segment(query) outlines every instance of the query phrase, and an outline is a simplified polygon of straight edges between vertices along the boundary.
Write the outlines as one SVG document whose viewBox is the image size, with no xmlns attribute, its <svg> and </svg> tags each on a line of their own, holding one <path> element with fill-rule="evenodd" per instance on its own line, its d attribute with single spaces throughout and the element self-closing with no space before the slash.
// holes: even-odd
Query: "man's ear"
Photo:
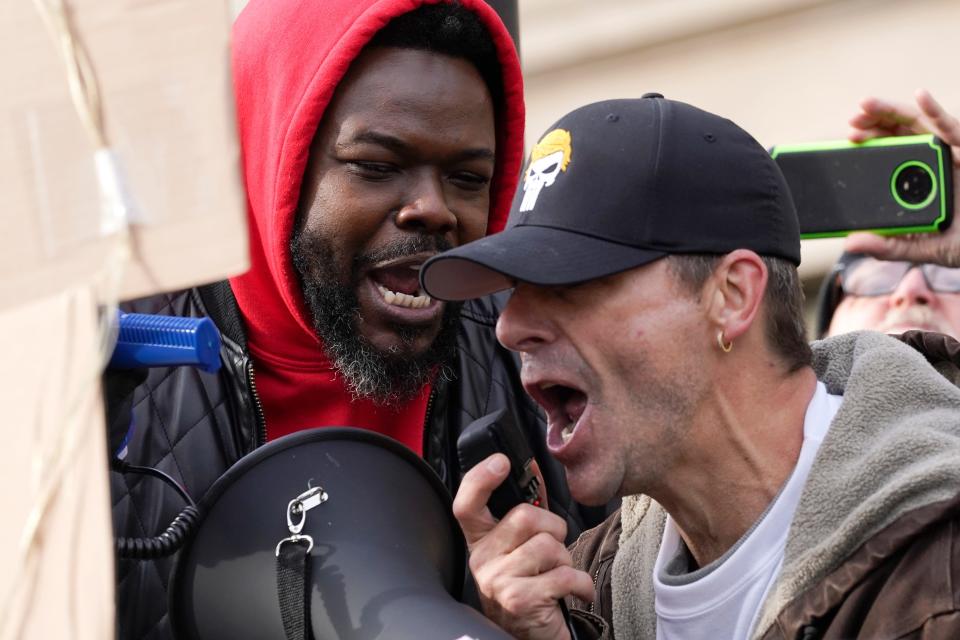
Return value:
<svg viewBox="0 0 960 640">
<path fill-rule="evenodd" d="M 765 292 L 768 279 L 767 268 L 761 257 L 752 251 L 744 249 L 738 249 L 724 256 L 708 282 L 708 316 L 723 333 L 723 338 L 727 341 L 734 341 L 748 331 L 757 316 Z"/>
</svg>

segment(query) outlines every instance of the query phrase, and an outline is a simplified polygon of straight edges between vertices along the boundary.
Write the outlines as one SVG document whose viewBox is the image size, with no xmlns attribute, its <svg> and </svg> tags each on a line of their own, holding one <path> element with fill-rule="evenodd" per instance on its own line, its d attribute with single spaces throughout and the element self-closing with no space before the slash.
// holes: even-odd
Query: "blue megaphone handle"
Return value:
<svg viewBox="0 0 960 640">
<path fill-rule="evenodd" d="M 219 354 L 221 340 L 217 328 L 209 318 L 196 318 L 120 312 L 119 317 L 119 330 L 117 342 L 108 367 L 116 369 L 126 369 L 148 367 L 192 365 L 211 373 L 218 371 L 221 365 Z"/>
</svg>

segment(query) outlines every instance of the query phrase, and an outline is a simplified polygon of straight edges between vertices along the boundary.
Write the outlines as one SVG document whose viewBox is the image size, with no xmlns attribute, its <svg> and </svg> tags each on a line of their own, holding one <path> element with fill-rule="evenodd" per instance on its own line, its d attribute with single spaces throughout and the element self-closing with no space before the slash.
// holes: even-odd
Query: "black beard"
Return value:
<svg viewBox="0 0 960 640">
<path fill-rule="evenodd" d="M 344 379 L 355 398 L 366 398 L 385 406 L 397 406 L 413 398 L 434 375 L 451 378 L 461 303 L 446 303 L 439 332 L 427 350 L 419 354 L 412 351 L 415 339 L 430 329 L 397 324 L 392 327 L 400 339 L 400 346 L 384 351 L 371 344 L 359 332 L 359 303 L 355 292 L 364 266 L 426 251 L 441 251 L 451 247 L 443 238 L 416 236 L 393 244 L 374 253 L 355 256 L 349 274 L 338 268 L 332 243 L 326 238 L 300 230 L 294 233 L 290 245 L 292 258 L 313 323 L 327 356 Z"/>
</svg>

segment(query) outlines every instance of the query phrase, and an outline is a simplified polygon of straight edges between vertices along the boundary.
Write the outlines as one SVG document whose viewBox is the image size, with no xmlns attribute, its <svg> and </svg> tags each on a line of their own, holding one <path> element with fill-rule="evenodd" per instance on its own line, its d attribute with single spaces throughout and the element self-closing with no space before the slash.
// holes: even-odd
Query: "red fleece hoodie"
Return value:
<svg viewBox="0 0 960 640">
<path fill-rule="evenodd" d="M 352 62 L 377 31 L 395 17 L 437 0 L 251 0 L 234 24 L 232 60 L 250 232 L 251 270 L 230 282 L 246 324 L 256 375 L 256 387 L 264 409 L 269 439 L 306 428 L 335 425 L 359 426 L 389 435 L 422 455 L 423 424 L 429 393 L 429 384 L 413 401 L 396 409 L 385 409 L 365 400 L 354 400 L 326 356 L 311 323 L 288 248 L 294 227 L 301 184 L 311 143 L 331 96 Z M 491 188 L 490 234 L 503 229 L 521 168 L 524 115 L 520 67 L 513 42 L 496 13 L 483 0 L 462 0 L 458 3 L 476 14 L 487 28 L 497 48 L 503 76 L 504 102 L 497 109 L 497 160 Z"/>
</svg>

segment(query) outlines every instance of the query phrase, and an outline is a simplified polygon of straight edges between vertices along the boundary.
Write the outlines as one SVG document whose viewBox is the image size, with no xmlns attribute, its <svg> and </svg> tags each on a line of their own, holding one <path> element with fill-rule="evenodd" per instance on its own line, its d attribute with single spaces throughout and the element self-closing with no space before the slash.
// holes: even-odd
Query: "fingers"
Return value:
<svg viewBox="0 0 960 640">
<path fill-rule="evenodd" d="M 572 594 L 588 602 L 594 600 L 592 578 L 585 572 L 563 565 L 541 574 L 528 577 L 500 573 L 487 579 L 478 578 L 477 583 L 480 590 L 484 613 L 517 638 L 553 640 L 568 637 L 565 623 L 559 602 L 562 598 Z"/>
<path fill-rule="evenodd" d="M 929 262 L 951 267 L 960 267 L 960 225 L 954 224 L 944 234 L 937 233 L 886 237 L 868 233 L 856 233 L 847 237 L 844 244 L 845 251 L 856 253 L 863 253 L 885 260 L 904 260 L 914 262 Z"/>
<path fill-rule="evenodd" d="M 880 259 L 889 260 L 896 260 L 901 258 L 896 255 L 898 252 L 898 246 L 892 242 L 893 238 L 881 236 L 865 232 L 850 234 L 844 241 L 844 251 L 851 253 L 864 253 Z"/>
<path fill-rule="evenodd" d="M 570 567 L 559 567 L 550 573 L 557 573 L 562 581 L 563 588 L 567 593 L 564 595 L 557 595 L 558 598 L 568 595 L 573 595 L 586 602 L 593 602 L 595 597 L 596 589 L 592 576 L 586 572 Z"/>
<path fill-rule="evenodd" d="M 513 509 L 491 530 L 480 540 L 476 541 L 470 548 L 470 567 L 474 569 L 498 558 L 509 554 L 539 534 L 543 534 L 554 540 L 565 552 L 564 543 L 567 527 L 565 521 L 555 514 L 531 505 L 523 504 Z M 551 566 L 548 561 L 540 561 L 541 565 L 547 567 Z"/>
<path fill-rule="evenodd" d="M 898 126 L 890 128 L 875 127 L 865 128 L 854 128 L 848 135 L 848 139 L 854 142 L 862 142 L 876 138 L 884 137 L 913 135 L 926 132 L 926 129 L 921 126 L 919 122 L 910 127 L 902 126 Z"/>
<path fill-rule="evenodd" d="M 915 95 L 916 101 L 929 125 L 930 131 L 952 146 L 960 146 L 960 120 L 948 113 L 933 97 L 926 89 L 919 89 Z M 959 154 L 954 153 L 954 163 L 960 162 Z"/>
<path fill-rule="evenodd" d="M 477 585 L 484 611 L 488 616 L 517 637 L 553 639 L 563 637 L 565 628 L 558 600 L 572 594 L 588 601 L 593 600 L 593 582 L 589 575 L 572 567 L 572 557 L 563 543 L 566 530 L 566 523 L 553 513 L 524 503 L 512 510 L 471 548 L 469 564 Z"/>
<path fill-rule="evenodd" d="M 873 97 L 869 97 L 860 102 L 860 111 L 848 122 L 853 129 L 848 137 L 853 141 L 860 142 L 877 137 L 907 135 L 926 132 L 926 128 L 920 117 L 920 111 L 915 107 Z"/>
<path fill-rule="evenodd" d="M 960 141 L 960 123 L 957 118 L 949 114 L 927 90 L 922 89 L 917 91 L 916 98 L 918 104 L 924 115 L 933 124 L 939 135 L 945 139 L 952 137 L 951 144 L 955 144 Z"/>
<path fill-rule="evenodd" d="M 548 534 L 561 544 L 564 544 L 567 530 L 567 525 L 565 520 L 557 515 L 544 509 L 526 504 L 516 507 L 506 514 L 501 523 L 501 529 L 515 542 L 510 549 L 518 546 L 538 532 L 543 532 Z"/>
<path fill-rule="evenodd" d="M 492 600 L 499 602 L 504 589 L 515 584 L 518 579 L 533 578 L 551 574 L 561 567 L 572 568 L 572 557 L 563 543 L 562 531 L 532 530 L 531 523 L 548 524 L 559 519 L 554 515 L 528 505 L 522 505 L 509 513 L 493 532 L 471 550 L 469 564 L 481 593 Z M 557 574 L 549 578 L 549 598 L 543 599 L 544 592 L 537 591 L 541 604 L 574 593 L 584 593 L 583 579 L 570 578 L 571 582 L 558 582 Z M 590 584 L 587 600 L 592 599 L 592 579 Z M 565 571 L 558 575 L 568 575 Z"/>
<path fill-rule="evenodd" d="M 485 558 L 471 555 L 470 562 L 471 568 L 481 592 L 495 598 L 503 591 L 504 585 L 510 585 L 518 578 L 526 578 L 535 577 L 553 570 L 558 567 L 572 565 L 572 559 L 567 549 L 548 534 L 540 533 L 529 539 L 509 553 Z"/>
<path fill-rule="evenodd" d="M 561 616 L 558 601 L 568 595 L 574 595 L 588 602 L 594 601 L 594 589 L 591 576 L 585 572 L 566 566 L 562 566 L 534 577 L 506 579 L 497 585 L 493 600 L 497 603 L 498 607 L 516 617 L 521 617 L 536 609 L 547 608 L 557 616 Z"/>
<path fill-rule="evenodd" d="M 960 145 L 960 120 L 946 112 L 927 90 L 921 89 L 915 93 L 917 107 L 873 97 L 864 99 L 860 105 L 861 111 L 848 121 L 853 129 L 849 135 L 850 141 L 861 142 L 877 137 L 910 135 L 924 133 L 934 133 L 951 145 Z"/>
<path fill-rule="evenodd" d="M 560 566 L 572 566 L 572 558 L 565 546 L 546 532 L 540 532 L 527 540 L 504 557 L 512 564 L 515 575 L 535 576 L 549 571 Z"/>
<path fill-rule="evenodd" d="M 492 530 L 496 524 L 496 519 L 490 514 L 487 504 L 493 490 L 501 484 L 509 472 L 509 460 L 505 455 L 498 453 L 489 457 L 469 470 L 464 476 L 453 502 L 453 512 L 463 531 L 468 547 L 471 548 Z"/>
<path fill-rule="evenodd" d="M 917 108 L 911 105 L 886 100 L 874 97 L 870 97 L 861 101 L 860 106 L 861 112 L 850 121 L 853 126 L 876 127 L 887 129 L 895 129 L 899 127 L 914 127 L 919 119 L 920 114 Z"/>
</svg>

